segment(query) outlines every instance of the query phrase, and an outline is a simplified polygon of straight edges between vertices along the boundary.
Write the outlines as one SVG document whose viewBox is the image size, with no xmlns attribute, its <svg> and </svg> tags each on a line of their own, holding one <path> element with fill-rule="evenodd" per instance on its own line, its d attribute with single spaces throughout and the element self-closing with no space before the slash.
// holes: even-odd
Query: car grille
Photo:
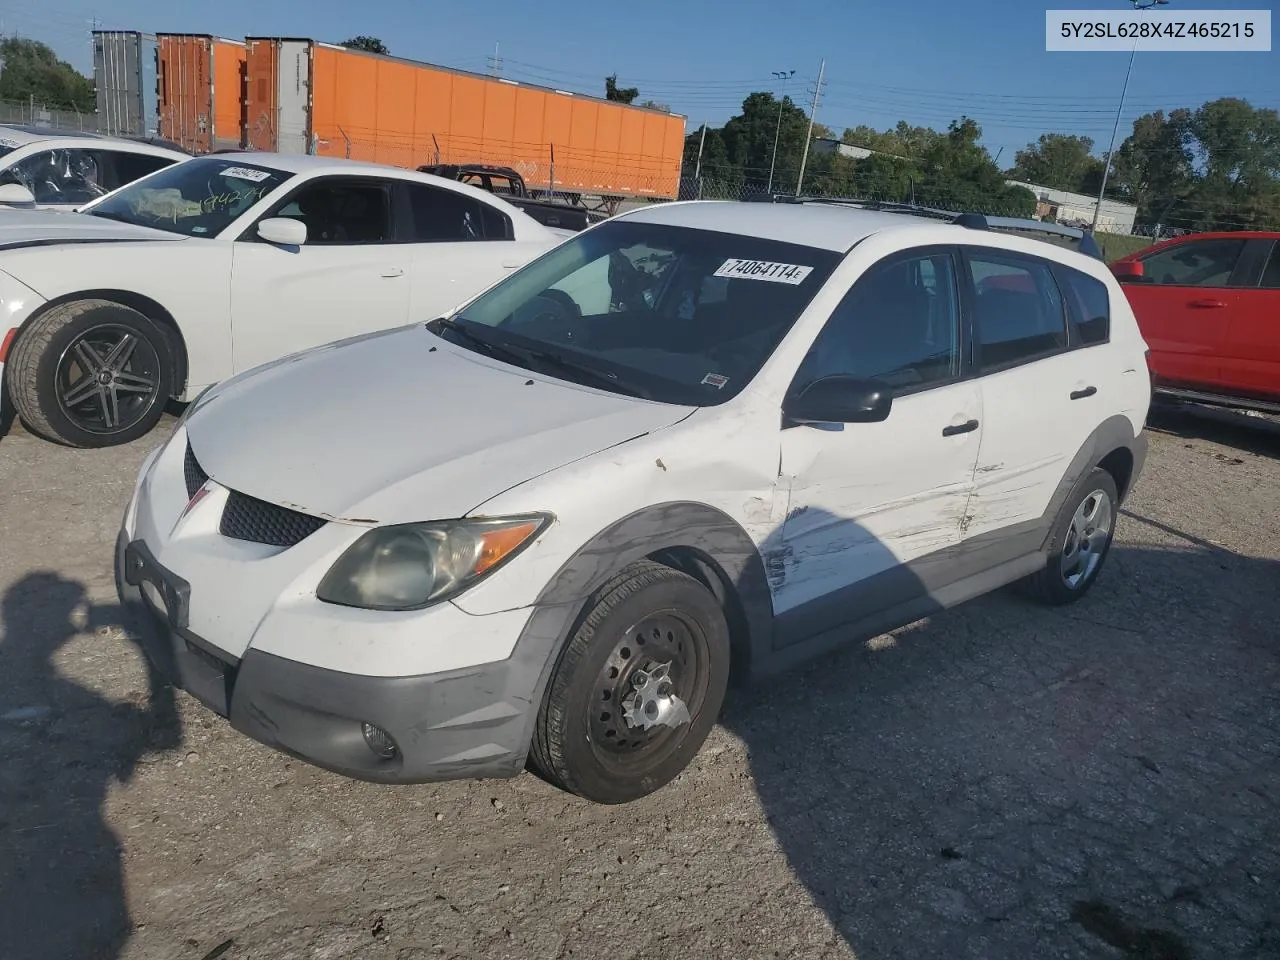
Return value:
<svg viewBox="0 0 1280 960">
<path fill-rule="evenodd" d="M 282 547 L 292 547 L 326 524 L 324 519 L 269 503 L 231 490 L 219 524 L 219 533 L 230 538 Z"/>
<path fill-rule="evenodd" d="M 185 456 L 184 465 L 185 484 L 189 500 L 207 482 L 209 478 L 196 459 L 190 444 L 188 443 Z"/>
</svg>

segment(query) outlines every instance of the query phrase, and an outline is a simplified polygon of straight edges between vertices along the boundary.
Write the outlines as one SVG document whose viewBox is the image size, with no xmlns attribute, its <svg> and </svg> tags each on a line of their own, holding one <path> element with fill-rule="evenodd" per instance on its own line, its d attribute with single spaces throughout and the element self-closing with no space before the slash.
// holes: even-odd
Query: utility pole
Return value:
<svg viewBox="0 0 1280 960">
<path fill-rule="evenodd" d="M 702 125 L 698 154 L 695 169 L 695 179 L 697 186 L 699 201 L 702 197 L 701 162 L 702 158 L 707 126 L 705 120 Z"/>
<path fill-rule="evenodd" d="M 773 71 L 773 76 L 782 81 L 782 88 L 779 102 L 778 117 L 776 127 L 767 192 L 772 195 L 772 184 L 776 162 L 783 108 L 785 101 L 785 92 L 787 80 L 794 75 L 795 69 L 787 71 Z"/>
<path fill-rule="evenodd" d="M 1107 181 L 1114 154 L 1115 142 L 1132 70 L 1138 46 L 1138 38 L 1136 38 L 1131 53 L 1122 90 L 1108 150 L 1106 157 L 1102 179 L 1090 232 L 1096 233 Z M 1129 0 L 1135 10 L 1142 11 L 1150 9 L 1155 6 L 1167 5 L 1170 0 Z"/>
<path fill-rule="evenodd" d="M 820 63 L 820 69 L 817 81 L 815 86 L 808 127 L 805 140 L 796 191 L 798 197 L 801 193 L 804 173 L 811 140 L 813 127 L 823 82 L 825 67 L 825 57 Z"/>
<path fill-rule="evenodd" d="M 501 76 L 501 59 L 499 55 L 500 43 L 495 40 L 495 52 L 489 59 L 491 72 L 496 76 Z"/>
</svg>

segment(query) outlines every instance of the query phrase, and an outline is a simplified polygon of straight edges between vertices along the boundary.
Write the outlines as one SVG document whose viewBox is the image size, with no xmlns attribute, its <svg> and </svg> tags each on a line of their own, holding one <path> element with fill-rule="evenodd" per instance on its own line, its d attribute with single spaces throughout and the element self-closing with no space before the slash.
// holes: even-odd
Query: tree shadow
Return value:
<svg viewBox="0 0 1280 960">
<path fill-rule="evenodd" d="M 68 958 L 116 958 L 133 931 L 123 883 L 120 842 L 103 817 L 103 802 L 113 782 L 128 783 L 140 758 L 149 752 L 179 747 L 182 737 L 173 692 L 147 663 L 149 690 L 118 704 L 62 676 L 53 662 L 58 649 L 76 636 L 122 625 L 119 606 L 90 602 L 84 585 L 51 572 L 35 572 L 12 585 L 0 602 L 0 669 L 6 679 L 0 701 L 0 907 L 1 954 L 8 960 L 64 960 Z"/>
<path fill-rule="evenodd" d="M 1219 443 L 1269 458 L 1280 458 L 1280 417 L 1249 414 L 1243 411 L 1197 404 L 1164 401 L 1152 405 L 1147 423 L 1154 430 L 1190 440 L 1202 440 Z"/>
<path fill-rule="evenodd" d="M 1270 838 L 1280 835 L 1280 702 L 1279 565 L 1191 541 L 1185 550 L 1116 544 L 1091 593 L 1071 606 L 1046 609 L 1003 589 L 887 635 L 849 637 L 856 644 L 729 700 L 721 722 L 744 742 L 761 804 L 780 850 L 836 932 L 859 957 L 949 958 L 1120 957 L 1166 960 L 1213 956 L 1280 957 L 1280 855 Z"/>
</svg>

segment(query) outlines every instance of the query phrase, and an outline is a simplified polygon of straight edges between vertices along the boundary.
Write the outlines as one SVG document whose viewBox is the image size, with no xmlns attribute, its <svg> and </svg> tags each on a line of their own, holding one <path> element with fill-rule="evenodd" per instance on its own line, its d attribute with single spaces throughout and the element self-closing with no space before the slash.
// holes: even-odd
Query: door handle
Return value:
<svg viewBox="0 0 1280 960">
<path fill-rule="evenodd" d="M 949 425 L 942 430 L 942 436 L 947 437 L 972 432 L 976 430 L 979 426 L 979 421 L 974 418 L 962 424 L 956 425 Z"/>
<path fill-rule="evenodd" d="M 402 276 L 404 272 L 402 268 L 396 267 L 383 268 L 381 275 L 384 278 L 393 278 Z"/>
<path fill-rule="evenodd" d="M 1094 386 L 1090 386 L 1070 392 L 1070 399 L 1075 400 L 1089 397 L 1095 395 L 1098 389 Z"/>
<path fill-rule="evenodd" d="M 1188 305 L 1195 308 L 1222 308 L 1226 306 L 1225 301 L 1210 299 L 1198 299 L 1190 301 Z"/>
</svg>

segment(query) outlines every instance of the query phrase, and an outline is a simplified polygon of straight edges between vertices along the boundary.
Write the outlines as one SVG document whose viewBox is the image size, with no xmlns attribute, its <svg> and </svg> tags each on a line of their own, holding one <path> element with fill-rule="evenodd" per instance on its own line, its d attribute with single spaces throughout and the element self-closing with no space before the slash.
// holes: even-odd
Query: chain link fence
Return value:
<svg viewBox="0 0 1280 960">
<path fill-rule="evenodd" d="M 83 112 L 73 109 L 51 107 L 34 101 L 20 101 L 0 100 L 0 124 L 21 125 L 31 125 L 59 130 L 95 133 L 99 131 L 97 112 Z"/>
</svg>

